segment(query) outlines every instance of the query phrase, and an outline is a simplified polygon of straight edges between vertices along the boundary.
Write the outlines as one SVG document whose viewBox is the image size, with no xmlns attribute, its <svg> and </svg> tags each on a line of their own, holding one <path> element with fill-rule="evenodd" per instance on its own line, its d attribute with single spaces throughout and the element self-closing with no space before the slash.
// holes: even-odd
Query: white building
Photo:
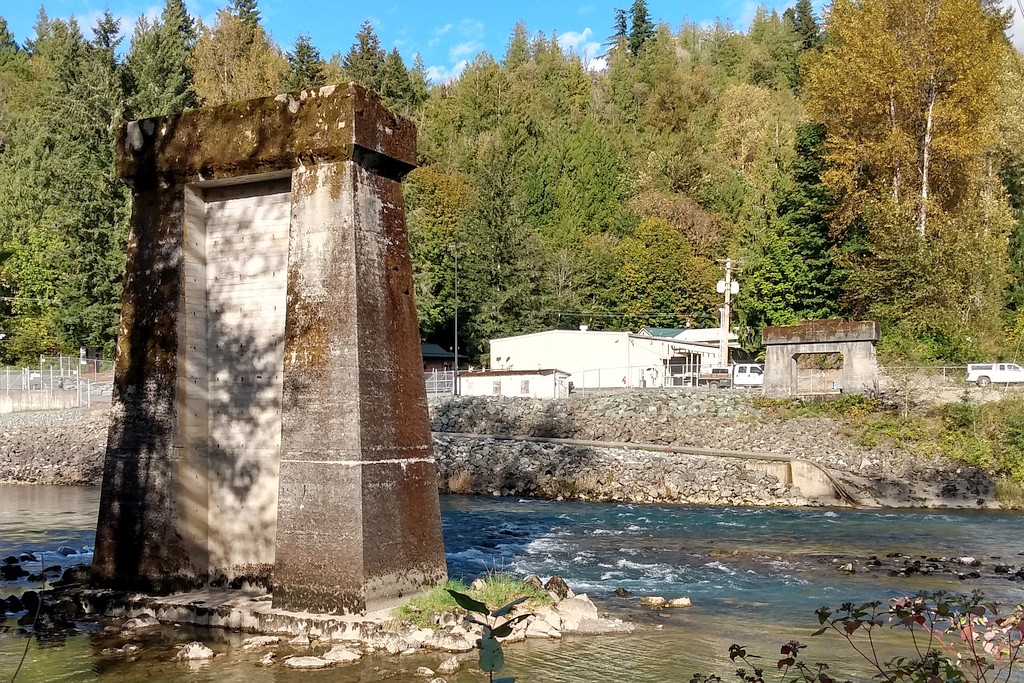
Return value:
<svg viewBox="0 0 1024 683">
<path fill-rule="evenodd" d="M 563 398 L 569 395 L 569 379 L 570 373 L 555 369 L 539 369 L 535 370 L 514 370 L 464 371 L 459 373 L 459 385 L 461 395 L 486 396 L 498 395 L 505 396 L 518 396 L 536 398 Z"/>
<path fill-rule="evenodd" d="M 576 390 L 661 386 L 682 386 L 684 377 L 698 373 L 700 368 L 719 365 L 721 361 L 717 338 L 701 341 L 677 339 L 673 336 L 658 336 L 648 333 L 594 331 L 582 330 L 555 330 L 490 340 L 490 371 L 520 371 L 557 367 L 567 372 Z M 692 333 L 719 333 L 715 330 L 686 330 Z"/>
</svg>

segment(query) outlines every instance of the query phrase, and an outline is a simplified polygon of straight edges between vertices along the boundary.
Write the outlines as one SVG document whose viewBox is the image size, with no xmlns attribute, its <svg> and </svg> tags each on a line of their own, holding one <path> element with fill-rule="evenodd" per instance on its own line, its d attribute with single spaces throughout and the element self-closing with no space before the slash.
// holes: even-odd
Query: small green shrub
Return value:
<svg viewBox="0 0 1024 683">
<path fill-rule="evenodd" d="M 829 632 L 836 634 L 861 658 L 877 680 L 889 683 L 1006 683 L 1014 678 L 1024 642 L 1024 604 L 1006 612 L 997 603 L 986 602 L 982 594 L 961 595 L 936 592 L 892 600 L 886 605 L 878 601 L 860 604 L 846 603 L 837 609 L 823 607 L 816 611 L 820 628 L 812 635 L 816 636 Z M 807 663 L 800 654 L 808 646 L 792 640 L 781 647 L 781 658 L 774 663 L 780 683 L 838 683 L 827 662 Z M 766 672 L 760 657 L 748 652 L 744 646 L 733 644 L 729 650 L 730 659 L 743 665 L 735 674 L 744 683 L 765 683 Z M 911 656 L 883 657 L 882 642 L 875 636 L 885 627 L 908 631 L 914 652 Z M 722 683 L 720 676 L 696 674 L 689 683 Z"/>
<path fill-rule="evenodd" d="M 949 431 L 940 436 L 944 454 L 957 461 L 973 466 L 983 468 L 990 468 L 993 462 L 992 444 L 987 440 L 969 432 L 955 431 Z"/>
<path fill-rule="evenodd" d="M 995 483 L 995 495 L 1000 504 L 1003 509 L 1012 509 L 1019 510 L 1024 509 L 1024 485 L 1019 480 L 1015 480 L 1008 477 L 999 477 Z"/>
<path fill-rule="evenodd" d="M 843 417 L 856 418 L 876 412 L 880 409 L 879 400 L 857 394 L 849 394 L 837 399 L 823 402 L 819 404 L 822 413 L 832 417 Z"/>
<path fill-rule="evenodd" d="M 887 442 L 899 448 L 925 455 L 931 455 L 937 450 L 930 441 L 932 434 L 938 432 L 938 426 L 934 420 L 919 416 L 903 417 L 899 415 L 883 413 L 879 415 L 872 415 L 861 421 L 855 434 L 855 441 L 870 448 Z"/>
<path fill-rule="evenodd" d="M 821 401 L 806 401 L 796 398 L 773 399 L 761 397 L 754 400 L 754 406 L 770 415 L 787 419 L 819 417 L 846 418 L 854 419 L 879 411 L 881 404 L 875 399 L 861 395 L 851 394 L 834 399 Z"/>
<path fill-rule="evenodd" d="M 515 607 L 529 600 L 529 596 L 522 596 L 493 611 L 484 603 L 458 591 L 448 590 L 454 600 L 469 613 L 467 620 L 482 626 L 482 635 L 475 643 L 479 649 L 479 663 L 481 670 L 488 673 L 490 683 L 514 683 L 514 678 L 510 677 L 494 679 L 494 674 L 504 668 L 504 654 L 498 639 L 509 637 L 515 624 L 532 616 L 530 613 L 522 613 L 515 616 L 509 616 Z"/>
</svg>

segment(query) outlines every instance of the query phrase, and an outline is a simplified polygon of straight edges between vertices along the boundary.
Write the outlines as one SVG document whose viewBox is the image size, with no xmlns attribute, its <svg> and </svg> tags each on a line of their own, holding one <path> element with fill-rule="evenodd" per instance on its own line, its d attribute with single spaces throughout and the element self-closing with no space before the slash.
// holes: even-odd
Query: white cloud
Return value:
<svg viewBox="0 0 1024 683">
<path fill-rule="evenodd" d="M 460 75 L 468 65 L 468 61 L 463 59 L 450 68 L 445 66 L 429 66 L 426 70 L 426 77 L 431 81 L 437 83 L 444 83 L 452 81 Z"/>
<path fill-rule="evenodd" d="M 477 19 L 464 19 L 458 22 L 446 24 L 433 30 L 433 36 L 428 43 L 428 47 L 434 47 L 444 42 L 448 42 L 448 57 L 451 65 L 435 65 L 427 67 L 426 75 L 429 80 L 436 83 L 444 83 L 452 81 L 462 73 L 469 64 L 469 60 L 478 53 L 484 50 L 484 44 L 485 24 Z M 462 39 L 452 46 L 449 41 L 454 42 Z"/>
<path fill-rule="evenodd" d="M 453 27 L 453 24 L 449 23 L 438 28 L 434 29 L 432 38 L 428 42 L 428 47 L 433 47 L 437 45 L 441 42 L 441 38 L 450 32 Z"/>
<path fill-rule="evenodd" d="M 570 50 L 578 52 L 580 45 L 585 43 L 593 34 L 592 30 L 588 27 L 581 33 L 573 31 L 569 31 L 563 34 L 559 35 L 557 39 L 560 46 L 565 50 Z"/>
<path fill-rule="evenodd" d="M 608 66 L 605 59 L 599 56 L 602 51 L 602 45 L 598 42 L 593 40 L 593 30 L 587 26 L 582 32 L 570 31 L 557 36 L 557 40 L 562 49 L 571 51 L 579 55 L 583 62 L 589 70 L 601 71 Z"/>
<path fill-rule="evenodd" d="M 471 40 L 466 42 L 458 44 L 449 49 L 449 57 L 453 63 L 467 57 L 474 55 L 483 48 L 482 44 L 474 40 Z"/>
<path fill-rule="evenodd" d="M 485 26 L 481 21 L 472 19 L 463 19 L 459 25 L 459 31 L 462 36 L 474 40 L 478 40 L 482 38 L 484 34 Z"/>
</svg>

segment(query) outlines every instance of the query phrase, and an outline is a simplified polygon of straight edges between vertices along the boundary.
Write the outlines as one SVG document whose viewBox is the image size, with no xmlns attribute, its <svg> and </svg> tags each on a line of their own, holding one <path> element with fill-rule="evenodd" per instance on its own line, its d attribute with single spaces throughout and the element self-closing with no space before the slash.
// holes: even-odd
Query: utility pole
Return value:
<svg viewBox="0 0 1024 683">
<path fill-rule="evenodd" d="M 449 247 L 454 256 L 454 356 L 453 395 L 459 396 L 459 360 L 458 337 L 458 307 L 459 303 L 458 294 L 458 253 L 460 245 L 451 244 Z"/>
<path fill-rule="evenodd" d="M 738 283 L 732 279 L 732 260 L 728 258 L 725 261 L 725 278 L 717 282 L 717 292 L 724 295 L 724 306 L 720 311 L 720 328 L 721 333 L 720 344 L 720 363 L 724 366 L 729 366 L 729 333 L 731 318 L 731 305 L 732 295 L 738 293 Z"/>
</svg>

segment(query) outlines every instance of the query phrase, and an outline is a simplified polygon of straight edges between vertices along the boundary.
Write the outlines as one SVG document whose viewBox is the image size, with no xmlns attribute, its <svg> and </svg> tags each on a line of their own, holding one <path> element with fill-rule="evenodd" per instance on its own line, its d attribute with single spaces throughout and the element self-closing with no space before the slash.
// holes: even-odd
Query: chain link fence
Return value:
<svg viewBox="0 0 1024 683">
<path fill-rule="evenodd" d="M 424 373 L 427 396 L 429 397 L 445 395 L 453 395 L 455 392 L 455 371 L 431 371 Z"/>
<path fill-rule="evenodd" d="M 39 364 L 28 367 L 10 366 L 0 367 L 0 413 L 16 412 L 32 410 L 79 407 L 110 402 L 112 393 L 113 361 L 104 359 L 69 356 L 40 357 Z"/>
<path fill-rule="evenodd" d="M 0 412 L 86 406 L 111 402 L 114 361 L 105 359 L 68 356 L 40 357 L 40 364 L 29 367 L 0 366 Z M 697 363 L 654 366 L 607 367 L 575 370 L 572 379 L 574 393 L 606 392 L 630 388 L 694 387 L 700 368 Z M 893 366 L 879 366 L 880 389 L 883 393 L 901 397 L 909 402 L 922 397 L 953 399 L 966 388 L 966 365 L 920 366 Z M 424 380 L 428 397 L 455 394 L 455 371 L 425 371 Z"/>
</svg>

